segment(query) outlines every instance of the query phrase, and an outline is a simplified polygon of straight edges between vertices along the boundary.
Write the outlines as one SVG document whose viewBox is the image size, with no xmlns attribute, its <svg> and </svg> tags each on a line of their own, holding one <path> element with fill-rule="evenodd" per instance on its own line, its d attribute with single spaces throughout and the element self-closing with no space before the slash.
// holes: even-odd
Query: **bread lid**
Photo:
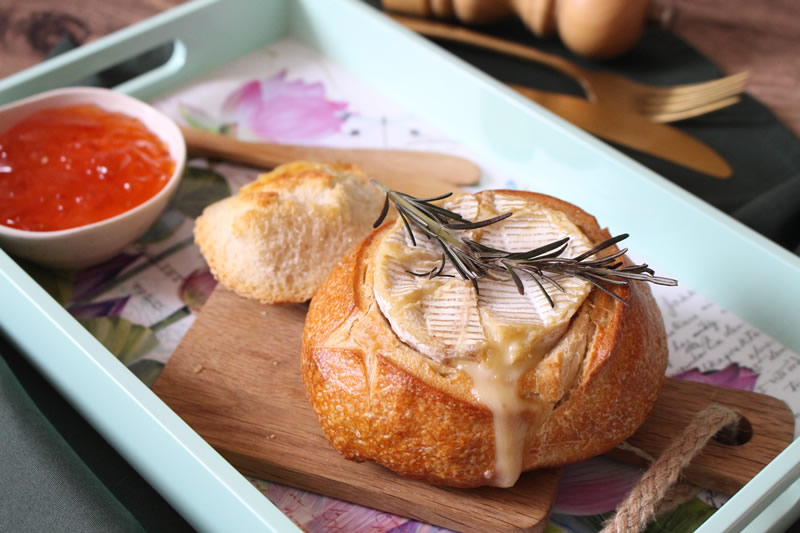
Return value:
<svg viewBox="0 0 800 533">
<path fill-rule="evenodd" d="M 446 262 L 440 275 L 433 277 L 418 274 L 437 270 L 442 262 L 442 250 L 438 243 L 415 230 L 415 245 L 399 220 L 382 242 L 376 253 L 374 275 L 374 294 L 382 312 L 399 338 L 422 354 L 437 362 L 456 366 L 466 361 L 482 363 L 500 359 L 495 363 L 511 365 L 523 359 L 540 358 L 563 333 L 570 320 L 591 290 L 591 284 L 581 279 L 564 275 L 550 275 L 541 282 L 530 276 L 521 276 L 524 292 L 520 293 L 510 277 L 502 273 L 480 279 L 477 292 L 470 281 L 461 279 L 450 262 Z M 467 237 L 484 245 L 512 252 L 524 252 L 567 237 L 571 238 L 562 254 L 570 258 L 592 248 L 591 242 L 563 213 L 509 193 L 482 192 L 475 195 L 462 195 L 447 201 L 443 206 L 470 220 L 478 221 L 509 212 L 513 213 L 511 217 L 483 228 L 464 231 Z M 553 306 L 537 285 L 544 282 L 553 301 Z"/>
</svg>

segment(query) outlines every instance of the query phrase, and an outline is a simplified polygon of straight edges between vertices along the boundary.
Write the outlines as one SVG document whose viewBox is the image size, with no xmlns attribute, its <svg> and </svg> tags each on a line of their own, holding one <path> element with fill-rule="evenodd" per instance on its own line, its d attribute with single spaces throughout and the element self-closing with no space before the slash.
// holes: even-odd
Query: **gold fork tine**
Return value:
<svg viewBox="0 0 800 533">
<path fill-rule="evenodd" d="M 668 95 L 653 97 L 646 94 L 642 94 L 637 98 L 636 105 L 637 111 L 642 114 L 650 114 L 662 112 L 675 112 L 689 109 L 701 106 L 732 97 L 740 95 L 743 88 L 738 85 L 713 87 L 709 89 L 691 94 Z"/>
<path fill-rule="evenodd" d="M 695 115 L 700 114 L 702 109 L 710 108 L 711 109 L 718 109 L 724 106 L 723 102 L 728 102 L 732 98 L 738 98 L 739 94 L 735 93 L 734 96 L 724 95 L 718 98 L 700 98 L 692 100 L 687 100 L 675 102 L 666 102 L 659 105 L 653 103 L 635 108 L 637 113 L 647 116 L 652 117 L 666 114 L 691 113 Z"/>
<path fill-rule="evenodd" d="M 728 84 L 714 87 L 694 93 L 688 93 L 672 95 L 663 95 L 656 97 L 650 97 L 646 95 L 641 95 L 637 103 L 638 112 L 644 114 L 648 114 L 660 112 L 670 112 L 697 107 L 735 96 L 741 94 L 743 86 L 738 84 Z"/>
<path fill-rule="evenodd" d="M 397 15 L 391 15 L 394 20 L 423 35 L 459 42 L 509 55 L 547 66 L 568 76 L 579 82 L 589 100 L 600 102 L 607 106 L 625 109 L 647 116 L 678 116 L 685 118 L 701 114 L 703 109 L 712 108 L 716 99 L 726 102 L 719 107 L 731 104 L 728 99 L 740 93 L 748 77 L 748 73 L 740 73 L 717 80 L 671 87 L 660 87 L 641 84 L 612 73 L 587 70 L 559 56 L 543 52 L 535 48 L 474 31 L 464 27 L 429 20 Z"/>
<path fill-rule="evenodd" d="M 652 120 L 663 123 L 674 122 L 703 115 L 738 103 L 741 99 L 737 96 L 734 96 L 708 104 L 685 110 L 676 112 L 659 112 L 647 116 Z"/>
<path fill-rule="evenodd" d="M 718 98 L 703 98 L 690 101 L 672 102 L 659 105 L 650 104 L 649 106 L 637 108 L 637 113 L 647 116 L 653 117 L 667 114 L 690 113 L 696 116 L 702 112 L 706 108 L 717 109 L 724 106 L 716 104 L 723 102 L 728 102 L 730 98 L 735 98 L 739 96 L 737 93 L 735 96 L 725 96 Z"/>
<path fill-rule="evenodd" d="M 749 71 L 744 71 L 718 79 L 695 83 L 678 85 L 667 87 L 658 87 L 654 86 L 650 88 L 650 92 L 653 98 L 660 97 L 676 97 L 718 90 L 729 90 L 742 89 L 749 80 L 750 75 Z"/>
</svg>

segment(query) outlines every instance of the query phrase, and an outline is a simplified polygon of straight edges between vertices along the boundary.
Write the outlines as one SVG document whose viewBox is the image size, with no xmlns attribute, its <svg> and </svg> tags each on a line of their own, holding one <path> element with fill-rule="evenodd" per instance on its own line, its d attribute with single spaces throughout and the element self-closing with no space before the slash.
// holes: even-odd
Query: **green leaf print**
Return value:
<svg viewBox="0 0 800 533">
<path fill-rule="evenodd" d="M 113 354 L 126 365 L 137 359 L 158 345 L 158 340 L 151 328 L 135 324 L 123 318 L 117 317 L 102 317 L 78 320 L 81 324 Z"/>
<path fill-rule="evenodd" d="M 163 369 L 164 364 L 158 361 L 151 359 L 142 359 L 135 362 L 128 367 L 130 371 L 140 379 L 143 383 L 149 387 L 153 385 Z"/>
<path fill-rule="evenodd" d="M 62 270 L 46 268 L 24 260 L 17 258 L 19 265 L 49 294 L 60 304 L 64 305 L 71 300 L 73 293 L 73 285 L 76 272 L 73 270 Z"/>
<path fill-rule="evenodd" d="M 683 504 L 673 511 L 660 516 L 646 528 L 644 533 L 654 533 L 673 532 L 677 533 L 692 532 L 699 528 L 716 510 L 716 509 L 697 498 L 695 498 Z"/>
<path fill-rule="evenodd" d="M 232 190 L 226 179 L 218 173 L 208 168 L 194 167 L 187 167 L 182 178 L 178 189 L 172 201 L 171 205 L 188 217 L 193 219 L 198 217 L 207 206 L 232 194 Z"/>
<path fill-rule="evenodd" d="M 159 242 L 167 239 L 173 235 L 188 217 L 193 219 L 200 215 L 208 205 L 228 196 L 232 193 L 230 186 L 225 178 L 211 169 L 198 167 L 188 167 L 184 172 L 179 186 L 168 207 L 137 242 L 144 244 Z"/>
<path fill-rule="evenodd" d="M 191 128 L 214 133 L 225 133 L 226 130 L 230 130 L 233 124 L 226 124 L 210 115 L 205 111 L 199 108 L 186 104 L 182 103 L 178 105 L 178 110 L 181 116 Z"/>
<path fill-rule="evenodd" d="M 643 533 L 691 533 L 701 526 L 717 509 L 705 503 L 698 498 L 693 498 L 675 509 L 659 516 L 646 527 Z M 579 517 L 577 521 L 593 530 L 600 531 L 606 520 L 614 516 L 612 512 L 598 515 Z"/>
<path fill-rule="evenodd" d="M 143 244 L 148 244 L 158 242 L 165 240 L 174 234 L 186 218 L 184 214 L 173 207 L 168 207 L 149 228 L 146 233 L 139 238 L 137 242 Z"/>
</svg>

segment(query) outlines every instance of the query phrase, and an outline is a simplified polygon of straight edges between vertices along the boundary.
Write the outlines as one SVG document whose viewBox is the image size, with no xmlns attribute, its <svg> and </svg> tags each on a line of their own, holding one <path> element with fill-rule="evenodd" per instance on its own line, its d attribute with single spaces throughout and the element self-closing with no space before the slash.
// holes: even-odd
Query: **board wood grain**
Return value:
<svg viewBox="0 0 800 533">
<path fill-rule="evenodd" d="M 720 404 L 732 409 L 745 419 L 739 425 L 740 436 L 746 439 L 749 432 L 753 435 L 742 445 L 730 445 L 714 440 L 710 441 L 703 450 L 682 473 L 682 478 L 703 487 L 728 495 L 733 495 L 748 482 L 793 441 L 794 419 L 791 411 L 783 401 L 767 395 L 674 379 L 668 379 L 657 404 L 645 423 L 627 442 L 631 446 L 644 450 L 653 457 L 657 457 L 682 428 L 688 424 L 690 417 L 713 403 Z M 617 448 L 606 455 L 634 464 L 644 464 L 643 458 L 623 449 Z"/>
<path fill-rule="evenodd" d="M 400 477 L 386 469 L 370 463 L 356 463 L 343 459 L 326 441 L 307 400 L 300 373 L 301 336 L 307 305 L 271 306 L 243 298 L 218 286 L 164 369 L 153 389 L 171 408 L 236 467 L 245 473 L 460 531 L 543 531 L 557 490 L 559 471 L 549 470 L 526 473 L 512 489 L 485 488 L 465 490 L 435 487 Z M 752 428 L 752 438 L 737 447 L 712 441 L 686 471 L 683 478 L 698 485 L 732 495 L 792 441 L 794 420 L 788 407 L 781 401 L 764 395 L 669 379 L 651 416 L 628 443 L 656 457 L 700 409 L 713 402 L 728 406 L 744 416 Z M 638 456 L 616 450 L 611 455 L 630 462 L 642 461 Z"/>
<path fill-rule="evenodd" d="M 545 470 L 527 474 L 511 489 L 484 488 L 464 490 L 436 487 L 401 477 L 376 464 L 347 461 L 331 448 L 321 431 L 307 399 L 300 372 L 301 336 L 307 305 L 269 306 L 245 299 L 218 286 L 207 302 L 155 384 L 153 389 L 170 407 L 238 469 L 245 473 L 459 531 L 543 531 L 557 490 L 559 470 Z"/>
</svg>

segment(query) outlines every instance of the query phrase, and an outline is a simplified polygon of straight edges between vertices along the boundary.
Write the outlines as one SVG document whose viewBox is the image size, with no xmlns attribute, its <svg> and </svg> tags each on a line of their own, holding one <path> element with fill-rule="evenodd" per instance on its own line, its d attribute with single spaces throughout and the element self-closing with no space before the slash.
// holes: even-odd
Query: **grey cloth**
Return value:
<svg viewBox="0 0 800 533">
<path fill-rule="evenodd" d="M 755 230 L 774 239 L 800 256 L 800 200 L 800 173 L 752 199 L 734 212 L 735 217 Z"/>
<path fill-rule="evenodd" d="M 189 533 L 194 530 L 47 382 L 4 337 L 0 331 L 0 453 L 0 532 L 35 531 L 146 531 L 150 532 Z"/>
<path fill-rule="evenodd" d="M 5 360 L 0 357 L 0 451 L 0 531 L 15 532 L 73 531 L 88 532 L 132 532 L 143 531 L 138 521 L 108 490 L 64 440 L 49 421 L 38 409 L 14 375 Z"/>
</svg>

